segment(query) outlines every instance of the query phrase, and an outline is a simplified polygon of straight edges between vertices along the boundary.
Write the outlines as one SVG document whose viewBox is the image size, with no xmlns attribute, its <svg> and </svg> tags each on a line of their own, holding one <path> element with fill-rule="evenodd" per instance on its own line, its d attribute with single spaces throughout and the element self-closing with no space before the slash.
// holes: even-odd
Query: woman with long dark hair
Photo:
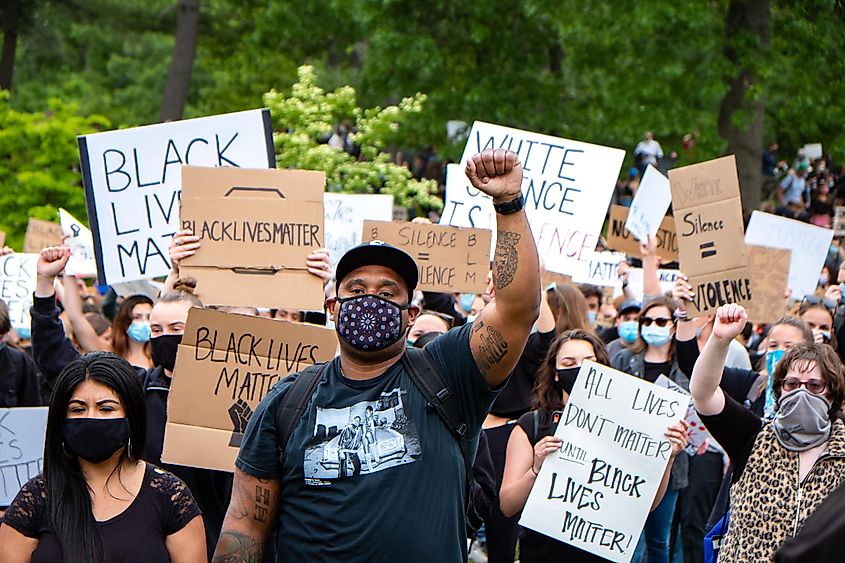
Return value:
<svg viewBox="0 0 845 563">
<path fill-rule="evenodd" d="M 123 300 L 114 319 L 112 327 L 112 351 L 117 355 L 127 360 L 131 365 L 146 369 L 153 368 L 150 347 L 150 318 L 153 302 L 150 298 L 144 295 L 132 295 Z"/>
<path fill-rule="evenodd" d="M 73 360 L 56 380 L 48 414 L 44 458 L 44 471 L 24 485 L 7 511 L 0 529 L 0 559 L 5 563 L 75 562 L 106 563 L 113 561 L 128 563 L 190 563 L 206 561 L 203 521 L 199 509 L 186 485 L 170 473 L 141 460 L 146 434 L 146 418 L 143 392 L 133 369 L 128 362 L 110 353 L 94 352 Z"/>
</svg>

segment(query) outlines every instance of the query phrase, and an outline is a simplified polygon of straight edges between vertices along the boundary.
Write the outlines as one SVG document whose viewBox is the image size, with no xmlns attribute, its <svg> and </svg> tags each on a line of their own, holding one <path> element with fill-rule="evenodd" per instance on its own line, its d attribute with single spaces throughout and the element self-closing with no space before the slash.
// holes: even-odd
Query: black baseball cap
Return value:
<svg viewBox="0 0 845 563">
<path fill-rule="evenodd" d="M 336 276 L 336 289 L 347 275 L 360 267 L 373 265 L 386 267 L 397 273 L 407 285 L 410 298 L 417 285 L 419 276 L 417 264 L 409 254 L 398 248 L 379 240 L 374 240 L 357 245 L 350 249 L 342 256 L 337 264 L 335 275 Z"/>
<path fill-rule="evenodd" d="M 628 300 L 623 303 L 618 311 L 619 315 L 631 312 L 640 312 L 642 309 L 642 305 L 639 301 L 633 300 Z"/>
</svg>

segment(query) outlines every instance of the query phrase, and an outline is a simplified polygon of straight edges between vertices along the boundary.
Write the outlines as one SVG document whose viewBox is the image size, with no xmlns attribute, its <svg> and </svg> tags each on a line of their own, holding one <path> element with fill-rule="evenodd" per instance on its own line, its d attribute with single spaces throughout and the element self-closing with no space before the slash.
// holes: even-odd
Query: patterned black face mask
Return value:
<svg viewBox="0 0 845 563">
<path fill-rule="evenodd" d="M 392 345 L 401 339 L 403 335 L 402 324 L 402 312 L 408 305 L 398 305 L 375 295 L 363 295 L 337 300 L 341 304 L 337 319 L 336 329 L 340 337 L 355 349 L 363 351 L 377 351 L 382 350 Z"/>
</svg>

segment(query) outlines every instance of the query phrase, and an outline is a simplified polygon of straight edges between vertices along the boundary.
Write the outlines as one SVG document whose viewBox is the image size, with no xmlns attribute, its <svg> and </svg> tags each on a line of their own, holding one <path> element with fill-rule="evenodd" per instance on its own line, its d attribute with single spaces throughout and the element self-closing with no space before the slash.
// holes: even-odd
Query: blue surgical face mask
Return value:
<svg viewBox="0 0 845 563">
<path fill-rule="evenodd" d="M 134 342 L 143 343 L 149 342 L 151 335 L 151 329 L 148 321 L 133 321 L 126 330 L 128 335 Z"/>
<path fill-rule="evenodd" d="M 769 418 L 774 416 L 776 408 L 776 401 L 773 392 L 773 374 L 777 364 L 785 354 L 785 350 L 769 350 L 766 354 L 766 365 L 768 378 L 765 397 L 764 410 L 764 417 Z"/>
<path fill-rule="evenodd" d="M 588 319 L 589 323 L 591 326 L 595 326 L 597 318 L 597 313 L 593 311 L 588 311 L 587 314 Z"/>
<path fill-rule="evenodd" d="M 22 328 L 17 328 L 16 331 L 18 335 L 21 340 L 26 340 L 30 339 L 31 335 L 31 331 L 30 327 L 20 327 Z"/>
<path fill-rule="evenodd" d="M 641 336 L 646 343 L 651 346 L 661 346 L 670 342 L 672 337 L 670 333 L 670 326 L 658 327 L 655 323 L 650 326 L 642 326 L 641 331 Z"/>
<path fill-rule="evenodd" d="M 618 331 L 619 337 L 625 342 L 629 344 L 636 342 L 639 330 L 639 325 L 637 321 L 626 321 L 619 324 Z"/>
<path fill-rule="evenodd" d="M 459 300 L 459 304 L 461 308 L 465 313 L 469 313 L 472 308 L 472 304 L 476 296 L 475 294 L 469 294 L 465 293 L 460 295 Z"/>
</svg>

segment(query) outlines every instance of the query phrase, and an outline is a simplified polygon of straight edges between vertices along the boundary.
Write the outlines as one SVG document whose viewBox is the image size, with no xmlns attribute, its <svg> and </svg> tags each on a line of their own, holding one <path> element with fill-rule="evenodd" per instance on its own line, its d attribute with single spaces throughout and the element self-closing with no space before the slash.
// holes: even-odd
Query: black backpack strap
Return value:
<svg viewBox="0 0 845 563">
<path fill-rule="evenodd" d="M 291 435 L 300 421 L 317 386 L 324 377 L 330 362 L 321 363 L 310 366 L 298 373 L 296 378 L 280 401 L 276 411 L 275 419 L 277 432 L 277 443 L 281 459 Z"/>
<path fill-rule="evenodd" d="M 539 438 L 539 411 L 535 409 L 533 412 L 533 434 L 532 439 L 535 445 Z"/>
</svg>

